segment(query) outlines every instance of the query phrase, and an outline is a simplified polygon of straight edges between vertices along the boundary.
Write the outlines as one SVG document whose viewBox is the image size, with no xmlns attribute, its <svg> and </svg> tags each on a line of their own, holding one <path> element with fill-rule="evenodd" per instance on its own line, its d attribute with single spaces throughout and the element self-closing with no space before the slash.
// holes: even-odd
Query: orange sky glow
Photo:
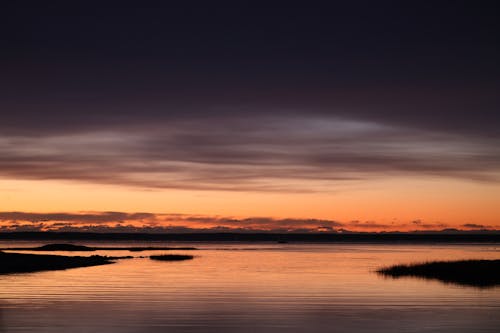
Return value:
<svg viewBox="0 0 500 333">
<path fill-rule="evenodd" d="M 5 12 L 10 37 L 3 42 L 0 111 L 0 231 L 43 230 L 147 231 L 158 232 L 209 230 L 308 232 L 450 230 L 500 230 L 500 109 L 498 69 L 498 21 L 495 11 L 483 5 L 425 5 L 421 8 L 369 5 L 362 16 L 358 5 L 344 12 L 337 4 L 322 6 L 269 5 L 263 10 L 248 4 L 229 6 L 189 6 L 176 12 L 177 5 L 153 6 L 74 6 L 67 0 L 69 7 L 20 4 Z M 86 11 L 103 13 L 89 19 Z"/>
<path fill-rule="evenodd" d="M 453 228 L 466 230 L 485 229 L 500 229 L 499 215 L 500 187 L 495 183 L 439 178 L 400 178 L 332 183 L 330 190 L 316 191 L 270 191 L 266 192 L 248 191 L 215 191 L 151 189 L 50 180 L 21 180 L 3 179 L 0 188 L 1 212 L 39 213 L 41 217 L 30 220 L 6 215 L 0 221 L 3 230 L 16 230 L 20 226 L 54 230 L 63 226 L 84 227 L 93 226 L 98 228 L 107 227 L 165 227 L 169 228 L 182 227 L 193 229 L 227 228 L 231 229 L 292 231 L 299 229 L 318 231 L 346 230 L 355 231 L 393 231 L 438 230 Z M 83 216 L 89 213 L 100 215 L 104 212 L 122 212 L 127 213 L 146 212 L 154 215 L 145 217 L 117 218 L 88 220 Z M 43 214 L 56 213 L 83 215 L 81 219 L 73 217 L 68 221 L 64 215 L 58 219 L 43 218 Z"/>
</svg>

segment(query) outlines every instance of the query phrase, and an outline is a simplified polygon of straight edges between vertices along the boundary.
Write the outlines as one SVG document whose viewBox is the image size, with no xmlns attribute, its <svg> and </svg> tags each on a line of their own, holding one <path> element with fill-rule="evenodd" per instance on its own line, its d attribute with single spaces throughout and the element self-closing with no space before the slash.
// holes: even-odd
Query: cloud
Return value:
<svg viewBox="0 0 500 333">
<path fill-rule="evenodd" d="M 21 212 L 0 212 L 0 221 L 5 221 L 14 222 L 21 221 L 35 223 L 41 222 L 58 222 L 60 221 L 65 222 L 88 223 L 104 223 L 130 221 L 141 221 L 155 218 L 157 215 L 150 213 L 135 213 L 113 212 L 103 212 L 81 213 L 43 213 Z M 56 227 L 58 223 L 53 223 Z"/>
<path fill-rule="evenodd" d="M 472 229 L 487 229 L 491 228 L 491 226 L 483 225 L 484 224 L 467 223 L 462 225 L 463 228 Z"/>
<path fill-rule="evenodd" d="M 261 230 L 277 230 L 288 231 L 303 228 L 309 230 L 316 230 L 328 228 L 329 230 L 333 230 L 337 227 L 343 226 L 343 224 L 337 221 L 320 219 L 294 219 L 290 218 L 284 219 L 277 219 L 266 217 L 252 217 L 239 219 L 237 218 L 210 216 L 177 216 L 171 217 L 167 215 L 162 221 L 169 222 L 175 221 L 177 223 L 196 224 L 214 227 L 235 228 L 239 228 Z"/>
<path fill-rule="evenodd" d="M 339 182 L 397 175 L 452 177 L 470 180 L 498 180 L 500 160 L 499 99 L 497 22 L 495 4 L 454 4 L 452 13 L 447 5 L 405 5 L 385 7 L 377 4 L 350 5 L 294 6 L 268 6 L 264 11 L 256 5 L 212 6 L 159 5 L 155 7 L 99 7 L 102 14 L 86 20 L 93 6 L 41 6 L 15 2 L 6 6 L 3 31 L 9 31 L 0 54 L 0 111 L 0 177 L 16 179 L 53 179 L 156 188 L 273 191 L 315 191 L 335 188 Z M 386 17 L 405 17 L 405 20 L 382 19 Z M 425 21 L 425 29 L 416 28 Z"/>
<path fill-rule="evenodd" d="M 422 230 L 442 230 L 451 226 L 443 223 L 427 223 L 419 221 L 414 221 L 407 223 L 389 224 L 372 221 L 357 221 L 343 222 L 326 219 L 255 217 L 239 218 L 234 217 L 165 213 L 155 213 L 141 212 L 137 213 L 115 212 L 81 212 L 73 213 L 69 212 L 49 213 L 19 212 L 0 212 L 0 231 L 49 231 L 72 232 L 121 232 L 162 233 L 205 232 L 264 232 L 291 233 L 328 232 L 370 231 L 409 231 Z M 466 229 L 496 229 L 492 226 L 473 224 L 465 224 L 461 226 Z"/>
<path fill-rule="evenodd" d="M 335 228 L 344 225 L 339 222 L 331 220 L 313 219 L 279 219 L 264 217 L 237 218 L 199 215 L 138 213 L 110 212 L 56 213 L 8 212 L 0 212 L 0 229 L 4 231 L 76 231 L 99 232 L 150 232 L 154 233 L 165 232 L 220 232 L 224 231 L 241 232 L 259 231 L 264 232 L 308 232 L 327 231 L 334 232 Z"/>
<path fill-rule="evenodd" d="M 428 229 L 443 229 L 451 227 L 448 224 L 439 222 L 429 223 L 424 222 L 421 220 L 415 220 L 410 222 L 410 224 L 419 228 Z"/>
<path fill-rule="evenodd" d="M 369 221 L 363 222 L 355 220 L 356 221 L 351 221 L 347 226 L 346 224 L 347 229 L 349 227 L 362 230 L 367 229 L 387 229 L 395 226 L 393 225 L 388 224 L 373 222 L 375 221 Z"/>
<path fill-rule="evenodd" d="M 0 136 L 0 177 L 20 179 L 52 179 L 155 188 L 248 191 L 328 191 L 336 184 L 359 180 L 396 176 L 411 176 L 451 177 L 478 180 L 498 180 L 500 161 L 495 142 L 467 139 L 449 134 L 413 129 L 393 127 L 379 123 L 333 118 L 257 116 L 251 119 L 232 117 L 216 117 L 208 119 L 173 119 L 168 122 L 135 125 L 128 124 L 120 128 L 60 135 L 49 135 L 34 138 L 27 136 Z"/>
</svg>

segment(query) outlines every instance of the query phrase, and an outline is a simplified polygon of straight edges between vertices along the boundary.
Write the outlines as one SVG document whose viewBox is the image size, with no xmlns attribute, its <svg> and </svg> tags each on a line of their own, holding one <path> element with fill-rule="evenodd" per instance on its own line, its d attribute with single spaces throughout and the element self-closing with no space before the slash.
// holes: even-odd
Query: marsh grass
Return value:
<svg viewBox="0 0 500 333">
<path fill-rule="evenodd" d="M 393 278 L 408 277 L 415 277 L 427 279 L 433 279 L 448 283 L 485 288 L 492 287 L 500 285 L 500 260 L 471 260 L 449 261 L 439 261 L 402 265 L 396 265 L 379 269 L 377 273 Z"/>
<path fill-rule="evenodd" d="M 172 254 L 168 254 L 166 255 L 153 255 L 149 257 L 149 258 L 153 260 L 164 261 L 178 261 L 189 260 L 194 258 L 194 256 L 190 255 L 182 255 Z"/>
</svg>

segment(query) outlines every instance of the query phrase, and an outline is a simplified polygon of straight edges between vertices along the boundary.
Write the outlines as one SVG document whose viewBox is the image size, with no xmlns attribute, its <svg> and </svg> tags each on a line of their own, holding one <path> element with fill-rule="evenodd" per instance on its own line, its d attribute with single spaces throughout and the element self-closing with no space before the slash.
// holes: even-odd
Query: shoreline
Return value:
<svg viewBox="0 0 500 333">
<path fill-rule="evenodd" d="M 117 257 L 91 256 L 87 257 L 77 256 L 45 255 L 13 253 L 8 253 L 0 251 L 0 275 L 20 273 L 30 273 L 44 271 L 63 270 L 72 268 L 87 267 L 112 264 L 116 262 L 112 260 L 121 259 L 125 257 Z"/>
</svg>

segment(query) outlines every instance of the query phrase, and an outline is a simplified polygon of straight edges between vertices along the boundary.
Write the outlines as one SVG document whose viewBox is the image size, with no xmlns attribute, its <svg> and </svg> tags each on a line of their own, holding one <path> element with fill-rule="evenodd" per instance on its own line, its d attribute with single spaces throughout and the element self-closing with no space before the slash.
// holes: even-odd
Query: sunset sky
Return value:
<svg viewBox="0 0 500 333">
<path fill-rule="evenodd" d="M 494 2 L 452 1 L 425 2 L 419 1 L 316 3 L 238 1 L 185 3 L 122 1 L 7 1 L 1 4 L 0 101 L 0 230 L 143 231 L 152 232 L 206 230 L 324 231 L 395 231 L 458 229 L 500 229 L 500 84 L 499 11 Z"/>
</svg>

